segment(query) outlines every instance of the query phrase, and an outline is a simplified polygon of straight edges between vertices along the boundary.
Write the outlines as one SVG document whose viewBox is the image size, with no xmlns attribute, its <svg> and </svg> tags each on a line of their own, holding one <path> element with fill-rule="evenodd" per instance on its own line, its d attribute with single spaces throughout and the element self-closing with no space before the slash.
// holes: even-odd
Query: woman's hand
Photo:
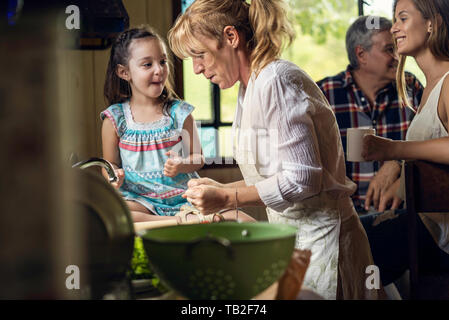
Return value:
<svg viewBox="0 0 449 320">
<path fill-rule="evenodd" d="M 395 159 L 395 145 L 393 140 L 373 135 L 365 135 L 363 139 L 363 147 L 362 156 L 365 160 L 370 161 L 375 161 L 373 160 L 382 161 Z"/>
<path fill-rule="evenodd" d="M 214 186 L 219 188 L 223 188 L 226 187 L 222 184 L 212 179 L 208 178 L 200 178 L 198 179 L 192 179 L 188 181 L 188 187 L 191 188 L 195 187 L 196 186 L 203 185 Z"/>
<path fill-rule="evenodd" d="M 203 184 L 192 187 L 188 187 L 190 188 L 181 196 L 186 199 L 203 214 L 215 213 L 219 211 L 228 207 L 229 197 L 225 189 L 214 186 Z"/>
<path fill-rule="evenodd" d="M 390 206 L 389 210 L 393 210 L 397 209 L 402 202 L 403 200 L 397 196 L 397 193 L 399 189 L 400 185 L 400 179 L 397 179 L 387 190 L 386 192 L 381 195 L 379 203 L 379 207 L 375 209 L 379 212 L 383 212 L 388 208 L 386 207 Z"/>
<path fill-rule="evenodd" d="M 171 150 L 164 154 L 168 156 L 170 156 L 169 157 L 165 163 L 164 166 L 163 174 L 168 177 L 174 177 L 180 173 L 181 168 L 182 164 L 183 164 L 182 159 L 177 153 Z"/>
<path fill-rule="evenodd" d="M 115 182 L 111 182 L 111 184 L 114 188 L 119 189 L 123 183 L 124 181 L 125 174 L 123 169 L 115 169 L 114 171 L 118 178 L 119 179 Z"/>
</svg>

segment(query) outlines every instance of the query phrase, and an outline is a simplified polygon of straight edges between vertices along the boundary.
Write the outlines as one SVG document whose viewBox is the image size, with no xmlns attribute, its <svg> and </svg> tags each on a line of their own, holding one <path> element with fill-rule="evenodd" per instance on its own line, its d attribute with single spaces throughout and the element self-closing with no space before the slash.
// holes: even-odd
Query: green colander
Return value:
<svg viewBox="0 0 449 320">
<path fill-rule="evenodd" d="M 148 230 L 141 234 L 151 267 L 166 285 L 184 297 L 190 299 L 251 299 L 279 279 L 285 270 L 290 260 L 294 247 L 297 228 L 288 225 L 278 224 L 270 224 L 265 222 L 249 223 L 223 222 L 210 224 L 184 225 Z"/>
</svg>

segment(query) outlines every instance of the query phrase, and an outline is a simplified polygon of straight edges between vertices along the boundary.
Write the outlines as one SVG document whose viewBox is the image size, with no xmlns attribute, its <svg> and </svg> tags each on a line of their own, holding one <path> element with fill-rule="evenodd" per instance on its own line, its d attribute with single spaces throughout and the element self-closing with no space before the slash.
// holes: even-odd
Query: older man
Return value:
<svg viewBox="0 0 449 320">
<path fill-rule="evenodd" d="M 349 28 L 346 35 L 346 47 L 349 60 L 349 65 L 346 70 L 334 76 L 325 78 L 317 82 L 327 98 L 335 113 L 340 130 L 343 146 L 346 153 L 346 134 L 347 128 L 360 127 L 372 127 L 376 129 L 376 134 L 393 139 L 405 139 L 406 133 L 413 115 L 412 111 L 400 105 L 395 80 L 396 71 L 398 62 L 392 37 L 390 31 L 392 24 L 388 19 L 382 17 L 362 16 L 357 19 Z M 386 191 L 389 183 L 381 171 L 394 170 L 399 176 L 400 168 L 395 162 L 387 163 L 377 176 L 380 164 L 376 162 L 346 162 L 346 168 L 347 176 L 359 186 L 352 197 L 356 210 L 360 213 L 365 213 L 365 201 L 368 195 L 367 203 L 374 199 L 375 209 L 379 209 L 378 205 L 381 193 Z M 406 73 L 406 80 L 409 95 L 412 99 L 412 105 L 417 109 L 422 95 L 423 87 L 412 73 Z"/>
</svg>

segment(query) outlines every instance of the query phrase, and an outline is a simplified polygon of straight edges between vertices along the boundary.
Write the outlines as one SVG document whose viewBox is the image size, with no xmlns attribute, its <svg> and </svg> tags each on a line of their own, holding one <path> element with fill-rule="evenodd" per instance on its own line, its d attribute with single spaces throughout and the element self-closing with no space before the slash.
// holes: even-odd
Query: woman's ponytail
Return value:
<svg viewBox="0 0 449 320">
<path fill-rule="evenodd" d="M 284 38 L 287 38 L 289 45 L 293 40 L 295 35 L 293 30 L 287 17 L 287 12 L 283 0 L 252 0 L 249 10 L 249 21 L 253 31 L 253 47 L 251 51 L 251 70 L 257 74 L 270 62 L 280 57 L 283 47 Z"/>
</svg>

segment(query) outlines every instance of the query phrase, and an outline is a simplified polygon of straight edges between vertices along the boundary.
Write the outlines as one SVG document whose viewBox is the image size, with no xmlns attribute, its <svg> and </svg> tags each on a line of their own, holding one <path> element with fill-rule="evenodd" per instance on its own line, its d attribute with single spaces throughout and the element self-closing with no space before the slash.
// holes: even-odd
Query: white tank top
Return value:
<svg viewBox="0 0 449 320">
<path fill-rule="evenodd" d="M 406 140 L 413 141 L 419 141 L 439 138 L 448 136 L 448 132 L 441 121 L 438 115 L 438 104 L 444 80 L 449 73 L 448 71 L 432 90 L 425 104 L 415 116 L 409 128 L 406 136 Z M 449 254 L 449 213 L 419 213 L 420 216 L 423 222 L 440 248 L 444 251 Z"/>
<path fill-rule="evenodd" d="M 444 80 L 449 73 L 448 71 L 439 81 L 435 87 L 432 90 L 425 104 L 415 116 L 409 127 L 406 137 L 406 140 L 413 141 L 419 141 L 433 139 L 448 136 L 448 133 L 438 116 L 438 104 Z"/>
</svg>

